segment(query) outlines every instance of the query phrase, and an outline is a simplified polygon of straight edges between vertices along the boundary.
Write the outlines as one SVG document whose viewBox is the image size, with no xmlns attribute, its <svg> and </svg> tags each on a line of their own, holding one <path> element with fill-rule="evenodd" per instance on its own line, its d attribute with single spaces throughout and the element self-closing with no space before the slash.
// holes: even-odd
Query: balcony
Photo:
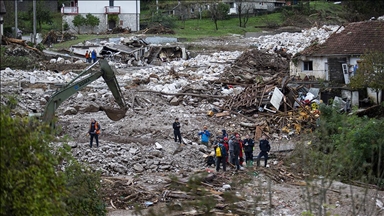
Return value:
<svg viewBox="0 0 384 216">
<path fill-rule="evenodd" d="M 120 11 L 120 6 L 105 6 L 105 14 L 120 14 L 121 10 Z"/>
<path fill-rule="evenodd" d="M 64 14 L 78 14 L 78 7 L 62 7 L 61 9 L 61 13 Z"/>
</svg>

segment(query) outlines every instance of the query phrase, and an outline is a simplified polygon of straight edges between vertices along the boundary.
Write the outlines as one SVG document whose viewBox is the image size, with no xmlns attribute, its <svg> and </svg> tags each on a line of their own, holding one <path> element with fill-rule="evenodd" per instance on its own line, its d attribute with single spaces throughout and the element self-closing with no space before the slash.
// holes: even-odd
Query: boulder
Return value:
<svg viewBox="0 0 384 216">
<path fill-rule="evenodd" d="M 73 107 L 67 107 L 64 111 L 64 115 L 75 115 L 79 112 Z"/>
<path fill-rule="evenodd" d="M 144 170 L 143 166 L 139 164 L 135 164 L 133 167 L 135 171 L 139 172 L 143 172 Z"/>
</svg>

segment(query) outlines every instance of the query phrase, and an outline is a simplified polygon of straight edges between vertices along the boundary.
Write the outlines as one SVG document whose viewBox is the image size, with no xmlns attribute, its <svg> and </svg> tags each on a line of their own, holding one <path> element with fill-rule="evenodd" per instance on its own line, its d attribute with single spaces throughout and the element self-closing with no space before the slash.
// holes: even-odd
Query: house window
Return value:
<svg viewBox="0 0 384 216">
<path fill-rule="evenodd" d="M 230 4 L 229 2 L 230 8 L 234 8 L 235 6 L 234 7 L 234 2 L 230 2 Z"/>
<path fill-rule="evenodd" d="M 114 0 L 109 0 L 109 6 L 114 6 Z"/>
<path fill-rule="evenodd" d="M 306 71 L 312 71 L 313 69 L 313 62 L 311 61 L 304 61 L 303 64 L 303 70 Z"/>
</svg>

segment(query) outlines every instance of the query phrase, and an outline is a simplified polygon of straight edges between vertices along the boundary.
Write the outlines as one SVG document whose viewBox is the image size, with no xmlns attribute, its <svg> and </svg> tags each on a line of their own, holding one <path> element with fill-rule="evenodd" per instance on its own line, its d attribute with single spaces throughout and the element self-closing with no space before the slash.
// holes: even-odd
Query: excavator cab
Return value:
<svg viewBox="0 0 384 216">
<path fill-rule="evenodd" d="M 64 101 L 85 87 L 102 76 L 120 108 L 118 109 L 111 107 L 106 106 L 101 108 L 112 121 L 117 121 L 125 117 L 128 107 L 127 107 L 122 93 L 114 72 L 106 60 L 102 59 L 97 62 L 91 65 L 83 71 L 75 78 L 67 84 L 59 89 L 52 95 L 45 108 L 44 112 L 42 116 L 43 121 L 52 122 L 54 115 L 55 111 L 63 101 Z M 91 72 L 90 69 L 97 64 L 98 62 L 100 66 L 100 71 L 95 72 Z"/>
</svg>

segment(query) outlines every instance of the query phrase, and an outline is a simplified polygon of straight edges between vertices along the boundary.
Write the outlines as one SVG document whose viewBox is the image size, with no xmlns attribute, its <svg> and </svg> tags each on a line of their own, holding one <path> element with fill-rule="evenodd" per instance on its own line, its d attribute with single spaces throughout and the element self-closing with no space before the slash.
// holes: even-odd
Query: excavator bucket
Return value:
<svg viewBox="0 0 384 216">
<path fill-rule="evenodd" d="M 101 109 L 105 112 L 108 117 L 109 118 L 114 121 L 118 121 L 123 118 L 124 118 L 126 113 L 128 109 L 129 108 L 121 109 L 114 108 L 108 107 L 101 107 Z"/>
</svg>

